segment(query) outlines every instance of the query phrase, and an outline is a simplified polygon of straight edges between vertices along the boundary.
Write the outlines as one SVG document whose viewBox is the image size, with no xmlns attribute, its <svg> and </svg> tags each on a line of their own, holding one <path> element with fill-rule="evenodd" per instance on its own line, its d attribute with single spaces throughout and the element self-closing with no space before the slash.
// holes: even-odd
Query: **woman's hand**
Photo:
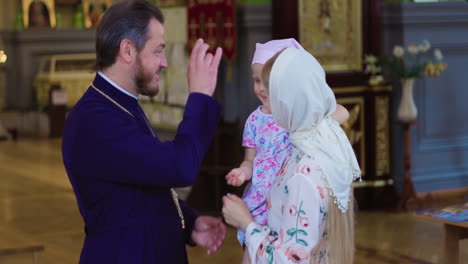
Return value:
<svg viewBox="0 0 468 264">
<path fill-rule="evenodd" d="M 250 223 L 254 221 L 250 212 L 247 206 L 242 199 L 235 195 L 229 194 L 223 197 L 223 207 L 222 212 L 225 220 L 228 224 L 241 229 L 245 231 L 247 227 Z"/>
</svg>

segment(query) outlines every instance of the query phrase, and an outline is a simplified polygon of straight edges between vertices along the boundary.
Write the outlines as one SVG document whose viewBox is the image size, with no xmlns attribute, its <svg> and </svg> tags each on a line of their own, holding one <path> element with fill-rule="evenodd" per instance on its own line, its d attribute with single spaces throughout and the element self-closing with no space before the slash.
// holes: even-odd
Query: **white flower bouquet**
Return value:
<svg viewBox="0 0 468 264">
<path fill-rule="evenodd" d="M 3 50 L 0 50 L 0 63 L 5 63 L 7 59 L 7 55 L 5 54 Z"/>
<path fill-rule="evenodd" d="M 420 78 L 424 75 L 426 77 L 437 77 L 447 68 L 447 64 L 443 63 L 443 55 L 440 49 L 434 49 L 433 56 L 428 58 L 425 54 L 431 49 L 430 41 L 424 40 L 419 44 L 410 44 L 406 47 L 400 46 L 398 45 L 393 48 L 393 56 L 389 58 L 385 57 L 379 58 L 371 54 L 366 56 L 364 60 L 365 64 L 365 73 L 370 74 L 369 83 L 371 85 L 377 85 L 383 82 L 382 67 L 388 68 L 388 71 L 392 78 L 403 79 L 409 79 Z"/>
</svg>

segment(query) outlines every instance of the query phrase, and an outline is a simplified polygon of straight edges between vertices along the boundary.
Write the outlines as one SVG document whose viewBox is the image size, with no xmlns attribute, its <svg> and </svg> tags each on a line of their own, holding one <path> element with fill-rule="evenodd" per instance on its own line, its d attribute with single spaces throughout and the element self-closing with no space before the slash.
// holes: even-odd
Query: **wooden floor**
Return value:
<svg viewBox="0 0 468 264">
<path fill-rule="evenodd" d="M 62 164 L 59 140 L 37 139 L 36 140 L 0 141 L 0 249 L 40 245 L 44 246 L 41 263 L 52 264 L 77 263 L 84 236 L 82 220 L 77 208 L 75 198 Z M 359 212 L 357 227 L 357 250 L 355 263 L 363 264 L 410 263 L 440 263 L 443 249 L 443 228 L 441 224 L 416 219 L 409 214 L 400 214 L 388 212 Z M 194 264 L 225 263 L 240 263 L 241 251 L 235 238 L 235 229 L 230 229 L 225 244 L 215 256 L 208 257 L 202 248 L 188 248 L 190 263 Z M 468 240 L 461 243 L 462 258 L 460 263 L 468 263 Z"/>
</svg>

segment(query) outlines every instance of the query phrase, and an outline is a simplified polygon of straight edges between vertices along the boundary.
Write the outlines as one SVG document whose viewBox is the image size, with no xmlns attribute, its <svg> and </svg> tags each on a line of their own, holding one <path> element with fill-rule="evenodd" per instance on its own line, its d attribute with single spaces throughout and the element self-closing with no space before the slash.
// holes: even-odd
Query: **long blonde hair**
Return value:
<svg viewBox="0 0 468 264">
<path fill-rule="evenodd" d="M 262 82 L 265 88 L 269 91 L 269 84 L 270 74 L 274 63 L 278 57 L 284 50 L 284 49 L 278 52 L 265 63 L 262 69 L 261 78 L 262 76 Z"/>
<path fill-rule="evenodd" d="M 353 193 L 351 190 L 350 196 L 350 200 L 348 203 L 348 209 L 344 214 L 334 202 L 334 198 L 330 196 L 328 206 L 328 216 L 326 220 L 326 225 L 325 232 L 328 232 L 329 242 L 328 244 L 329 248 L 328 252 L 329 256 L 329 263 L 334 264 L 352 264 L 353 262 L 355 250 L 355 216 L 354 205 L 355 203 Z"/>
<path fill-rule="evenodd" d="M 328 232 L 328 245 L 329 263 L 334 264 L 351 264 L 353 263 L 355 248 L 355 216 L 354 205 L 355 203 L 353 193 L 351 187 L 350 200 L 348 203 L 348 209 L 344 214 L 335 203 L 334 197 L 330 196 L 328 206 L 328 216 L 326 220 L 325 232 Z M 269 91 L 269 84 L 270 74 L 274 63 L 283 50 L 276 54 L 266 62 L 262 70 L 262 81 L 265 87 Z"/>
</svg>

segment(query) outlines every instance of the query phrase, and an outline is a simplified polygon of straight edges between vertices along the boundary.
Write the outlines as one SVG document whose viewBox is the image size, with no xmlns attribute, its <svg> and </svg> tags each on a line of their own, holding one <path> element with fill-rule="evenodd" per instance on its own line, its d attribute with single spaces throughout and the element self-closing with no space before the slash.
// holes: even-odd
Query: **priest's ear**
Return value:
<svg viewBox="0 0 468 264">
<path fill-rule="evenodd" d="M 135 60 L 137 54 L 137 50 L 134 44 L 131 40 L 127 39 L 123 39 L 120 43 L 118 57 L 123 60 L 126 64 L 128 64 L 133 63 L 131 62 Z"/>
</svg>

